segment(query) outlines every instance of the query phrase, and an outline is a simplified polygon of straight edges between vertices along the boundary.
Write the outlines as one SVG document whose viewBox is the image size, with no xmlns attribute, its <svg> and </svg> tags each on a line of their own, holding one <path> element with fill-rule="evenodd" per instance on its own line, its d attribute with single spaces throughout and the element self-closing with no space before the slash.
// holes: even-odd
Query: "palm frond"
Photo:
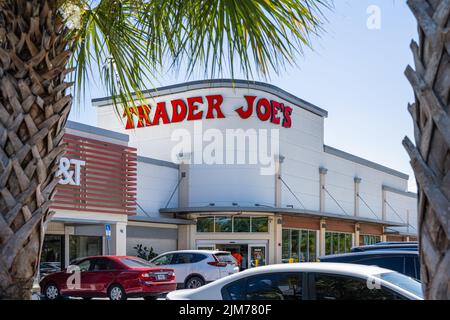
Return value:
<svg viewBox="0 0 450 320">
<path fill-rule="evenodd" d="M 145 10 L 146 16 L 152 19 L 159 19 L 160 24 L 151 23 L 147 24 L 149 32 L 156 30 L 158 39 L 163 39 L 168 47 L 166 54 L 169 63 L 178 66 L 185 65 L 189 75 L 195 70 L 203 70 L 206 76 L 213 77 L 222 74 L 226 69 L 234 78 L 235 70 L 239 69 L 247 78 L 254 76 L 255 70 L 257 75 L 265 77 L 272 71 L 278 73 L 288 64 L 295 64 L 296 55 L 302 53 L 303 48 L 311 46 L 311 36 L 319 33 L 325 18 L 322 9 L 331 7 L 329 2 L 320 0 L 219 0 L 197 1 L 169 0 L 155 0 L 147 3 Z"/>
<path fill-rule="evenodd" d="M 144 86 L 151 81 L 152 77 L 160 67 L 159 59 L 150 57 L 148 48 L 149 36 L 139 24 L 139 20 L 143 13 L 143 3 L 135 0 L 126 1 L 100 0 L 92 7 L 85 3 L 82 12 L 81 27 L 68 35 L 73 38 L 73 54 L 69 67 L 74 67 L 73 79 L 75 83 L 75 93 L 79 102 L 84 93 L 90 77 L 95 70 L 99 75 L 106 92 L 112 97 L 114 106 L 119 110 L 119 106 L 131 105 L 136 107 L 135 100 L 145 103 L 141 92 Z M 154 52 L 163 52 L 163 49 L 154 47 Z M 129 109 L 125 107 L 125 112 L 130 113 Z"/>
<path fill-rule="evenodd" d="M 311 45 L 310 36 L 318 33 L 321 29 L 324 16 L 321 10 L 329 7 L 328 0 L 196 0 L 189 1 L 181 0 L 62 0 L 80 6 L 82 12 L 80 28 L 73 31 L 70 35 L 73 39 L 73 57 L 70 65 L 76 70 L 73 74 L 78 100 L 82 96 L 92 71 L 96 69 L 108 94 L 112 96 L 113 102 L 117 109 L 121 105 L 135 105 L 135 101 L 145 101 L 141 90 L 153 78 L 163 65 L 175 68 L 185 67 L 189 76 L 196 70 L 204 71 L 205 76 L 212 77 L 223 74 L 225 70 L 234 78 L 237 69 L 248 78 L 252 78 L 256 75 L 266 77 L 272 71 L 277 73 L 284 69 L 287 64 L 295 64 L 296 55 L 301 54 L 304 47 Z M 125 112 L 130 112 L 126 107 Z"/>
</svg>

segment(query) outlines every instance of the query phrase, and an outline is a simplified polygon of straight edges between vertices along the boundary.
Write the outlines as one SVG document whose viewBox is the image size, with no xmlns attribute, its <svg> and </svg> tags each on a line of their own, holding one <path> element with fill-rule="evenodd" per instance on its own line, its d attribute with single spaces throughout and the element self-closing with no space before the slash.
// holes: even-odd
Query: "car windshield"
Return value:
<svg viewBox="0 0 450 320">
<path fill-rule="evenodd" d="M 133 268 L 137 268 L 150 267 L 154 266 L 152 263 L 148 262 L 147 261 L 140 258 L 120 258 L 119 260 L 127 266 Z"/>
<path fill-rule="evenodd" d="M 396 272 L 386 272 L 388 273 L 383 273 L 378 275 L 379 278 L 393 284 L 394 285 L 399 287 L 423 299 L 423 295 L 421 283 L 415 280 L 414 279 L 404 275 Z"/>
</svg>

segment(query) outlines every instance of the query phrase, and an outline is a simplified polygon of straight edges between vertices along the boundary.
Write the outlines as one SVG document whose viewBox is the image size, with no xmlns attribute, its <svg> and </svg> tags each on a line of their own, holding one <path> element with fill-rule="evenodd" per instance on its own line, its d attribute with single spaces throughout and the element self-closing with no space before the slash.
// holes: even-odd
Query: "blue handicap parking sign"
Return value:
<svg viewBox="0 0 450 320">
<path fill-rule="evenodd" d="M 105 231 L 106 239 L 109 240 L 111 239 L 111 226 L 109 224 L 105 224 Z"/>
</svg>

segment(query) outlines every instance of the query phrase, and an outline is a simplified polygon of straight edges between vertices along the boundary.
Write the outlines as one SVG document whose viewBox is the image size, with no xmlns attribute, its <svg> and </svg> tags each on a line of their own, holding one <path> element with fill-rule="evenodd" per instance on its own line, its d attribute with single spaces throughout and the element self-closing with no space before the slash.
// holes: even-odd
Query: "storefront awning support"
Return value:
<svg viewBox="0 0 450 320">
<path fill-rule="evenodd" d="M 417 229 L 408 222 L 404 221 L 404 220 L 398 213 L 391 205 L 386 199 L 385 202 L 389 207 L 397 216 L 402 222 L 403 223 L 407 225 L 407 227 L 411 227 L 417 231 Z"/>
<path fill-rule="evenodd" d="M 379 219 L 379 218 L 369 205 L 367 203 L 360 195 L 358 192 L 357 196 L 365 205 L 376 218 Z"/>
<path fill-rule="evenodd" d="M 339 203 L 331 194 L 325 186 L 323 186 L 323 188 L 325 191 L 338 206 L 343 212 L 345 215 L 349 215 L 346 211 Z"/>
<path fill-rule="evenodd" d="M 136 204 L 138 207 L 146 216 L 151 217 L 151 215 L 147 213 L 145 209 L 140 205 L 139 204 L 137 201 Z"/>
<path fill-rule="evenodd" d="M 297 196 L 291 189 L 283 179 L 280 175 L 279 177 L 278 177 L 281 181 L 286 187 L 288 190 L 294 197 L 299 203 L 302 207 L 303 209 L 307 209 L 306 208 L 304 205 Z"/>
<path fill-rule="evenodd" d="M 172 193 L 165 207 L 165 208 L 169 208 L 168 207 L 172 199 L 175 194 L 175 193 L 179 187 L 181 182 L 185 176 L 183 175 L 181 175 L 180 179 L 178 181 L 177 186 L 176 184 L 175 188 Z"/>
</svg>

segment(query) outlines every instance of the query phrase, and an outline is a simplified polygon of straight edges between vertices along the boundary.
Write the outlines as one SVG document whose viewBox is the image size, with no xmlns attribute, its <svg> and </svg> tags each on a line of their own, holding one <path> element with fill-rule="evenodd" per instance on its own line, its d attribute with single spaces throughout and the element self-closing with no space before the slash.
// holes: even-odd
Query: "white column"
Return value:
<svg viewBox="0 0 450 320">
<path fill-rule="evenodd" d="M 111 226 L 111 249 L 110 254 L 115 255 L 127 255 L 126 248 L 126 229 L 127 223 L 125 222 L 117 222 L 116 224 L 112 225 Z"/>
<path fill-rule="evenodd" d="M 189 230 L 188 225 L 179 225 L 178 228 L 178 238 L 177 249 L 179 250 L 183 250 L 188 249 L 189 243 Z"/>
<path fill-rule="evenodd" d="M 386 190 L 382 190 L 382 220 L 385 221 L 387 220 L 386 203 Z"/>
<path fill-rule="evenodd" d="M 326 168 L 320 167 L 319 170 L 320 177 L 319 181 L 320 185 L 320 210 L 321 212 L 325 212 L 325 181 L 326 175 L 328 170 Z"/>
<path fill-rule="evenodd" d="M 192 224 L 188 225 L 189 235 L 189 245 L 188 249 L 196 249 L 196 225 L 190 225 Z"/>
<path fill-rule="evenodd" d="M 387 235 L 385 233 L 385 228 L 383 225 L 382 229 L 381 242 L 386 242 L 387 240 Z"/>
<path fill-rule="evenodd" d="M 183 207 L 189 207 L 189 173 L 191 154 L 179 154 L 178 158 L 180 162 L 179 169 L 179 176 L 180 182 L 178 190 L 178 207 L 182 208 Z"/>
<path fill-rule="evenodd" d="M 282 216 L 275 216 L 274 219 L 274 238 L 273 236 L 274 242 L 274 254 L 275 252 L 274 259 L 274 263 L 282 263 Z"/>
<path fill-rule="evenodd" d="M 407 208 L 406 217 L 407 229 L 407 233 L 411 232 L 410 231 L 410 212 Z"/>
<path fill-rule="evenodd" d="M 284 160 L 284 157 L 280 155 L 280 156 L 276 157 L 275 162 L 275 202 L 275 207 L 279 209 L 282 205 L 282 200 L 281 198 L 282 194 L 281 190 L 282 184 L 281 180 L 282 168 L 282 164 Z"/>
<path fill-rule="evenodd" d="M 74 227 L 72 226 L 65 226 L 64 229 L 64 247 L 65 263 L 65 267 L 67 267 L 70 263 L 70 235 L 74 235 Z"/>
<path fill-rule="evenodd" d="M 360 201 L 359 194 L 361 178 L 357 177 L 355 177 L 354 180 L 354 214 L 355 216 L 359 216 Z"/>
<path fill-rule="evenodd" d="M 326 254 L 326 246 L 325 248 L 326 243 L 325 239 L 326 231 L 326 221 L 325 219 L 321 219 L 320 221 L 319 240 L 319 247 L 320 245 L 319 255 L 322 256 Z"/>
<path fill-rule="evenodd" d="M 354 246 L 359 246 L 360 244 L 359 237 L 360 239 L 360 224 L 358 223 L 355 224 L 354 242 Z"/>
</svg>

